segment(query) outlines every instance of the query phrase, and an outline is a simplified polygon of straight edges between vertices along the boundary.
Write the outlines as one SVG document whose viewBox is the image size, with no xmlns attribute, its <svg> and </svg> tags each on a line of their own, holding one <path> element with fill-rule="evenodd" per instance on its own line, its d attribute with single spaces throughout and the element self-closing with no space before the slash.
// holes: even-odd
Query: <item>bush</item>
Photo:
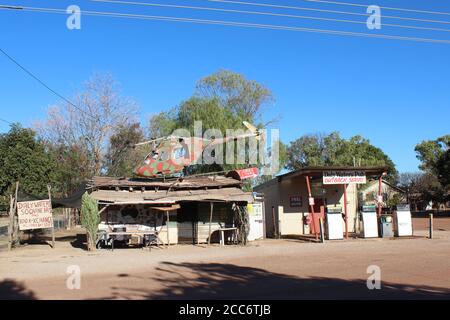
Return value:
<svg viewBox="0 0 450 320">
<path fill-rule="evenodd" d="M 86 191 L 82 198 L 82 206 L 81 223 L 85 228 L 87 233 L 87 237 L 88 249 L 90 251 L 95 250 L 96 246 L 98 228 L 99 222 L 100 224 L 100 219 L 97 200 L 93 199 Z"/>
</svg>

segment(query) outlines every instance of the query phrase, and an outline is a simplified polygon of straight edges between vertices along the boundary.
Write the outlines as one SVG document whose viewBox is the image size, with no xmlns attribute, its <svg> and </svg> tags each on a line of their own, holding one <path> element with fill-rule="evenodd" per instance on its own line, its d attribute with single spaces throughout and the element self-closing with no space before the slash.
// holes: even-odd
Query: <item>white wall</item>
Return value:
<svg viewBox="0 0 450 320">
<path fill-rule="evenodd" d="M 295 177 L 290 179 L 285 179 L 280 182 L 272 183 L 254 189 L 258 192 L 264 193 L 265 202 L 267 234 L 270 235 L 273 229 L 272 206 L 275 207 L 276 216 L 276 220 L 279 220 L 281 235 L 296 235 L 309 234 L 309 228 L 303 224 L 303 217 L 309 214 L 308 192 L 305 177 Z M 353 232 L 358 231 L 357 216 L 358 201 L 356 185 L 347 185 L 347 203 L 348 225 L 348 231 Z M 326 193 L 313 195 L 316 199 L 321 197 L 328 205 L 333 204 L 340 205 L 344 210 L 344 191 L 342 185 L 329 185 L 320 187 L 324 189 Z M 291 203 L 290 198 L 293 196 L 302 196 L 302 207 L 291 207 Z M 345 231 L 345 224 L 343 220 L 343 226 Z M 279 206 L 283 209 L 279 210 Z"/>
</svg>

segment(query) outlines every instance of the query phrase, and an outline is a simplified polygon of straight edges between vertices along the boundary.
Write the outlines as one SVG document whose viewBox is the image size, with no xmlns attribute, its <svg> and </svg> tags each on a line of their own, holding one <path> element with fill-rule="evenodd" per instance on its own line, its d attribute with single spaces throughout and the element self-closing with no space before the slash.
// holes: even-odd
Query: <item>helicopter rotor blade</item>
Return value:
<svg viewBox="0 0 450 320">
<path fill-rule="evenodd" d="M 261 139 L 261 132 L 254 126 L 250 123 L 246 121 L 243 121 L 244 126 L 255 136 L 258 141 Z"/>
<path fill-rule="evenodd" d="M 152 140 L 147 141 L 139 143 L 138 143 L 134 145 L 135 147 L 149 144 L 159 141 L 166 139 L 167 139 L 167 137 L 163 137 L 163 138 L 152 139 Z"/>
<path fill-rule="evenodd" d="M 170 136 L 163 137 L 139 143 L 134 145 L 135 147 L 149 144 L 153 143 L 153 144 L 159 141 L 165 140 L 180 139 L 186 140 L 192 137 L 186 137 L 170 135 Z"/>
<path fill-rule="evenodd" d="M 253 133 L 257 133 L 258 131 L 258 129 L 254 126 L 248 122 L 247 121 L 243 121 L 244 126 L 247 127 L 248 130 Z"/>
</svg>

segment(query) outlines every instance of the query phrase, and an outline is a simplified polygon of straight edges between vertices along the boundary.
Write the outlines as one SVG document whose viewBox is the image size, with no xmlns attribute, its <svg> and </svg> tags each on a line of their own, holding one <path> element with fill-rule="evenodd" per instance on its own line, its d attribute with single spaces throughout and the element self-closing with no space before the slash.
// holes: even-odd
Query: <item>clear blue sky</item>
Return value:
<svg viewBox="0 0 450 320">
<path fill-rule="evenodd" d="M 94 71 L 110 71 L 121 84 L 123 94 L 132 97 L 140 103 L 142 122 L 146 121 L 150 115 L 174 106 L 191 95 L 196 81 L 200 78 L 223 68 L 240 72 L 272 89 L 277 101 L 267 112 L 267 119 L 281 114 L 281 119 L 277 124 L 283 141 L 288 142 L 306 133 L 338 131 L 345 137 L 361 134 L 389 154 L 401 171 L 416 171 L 418 165 L 414 151 L 415 143 L 450 133 L 450 44 L 434 44 L 307 33 L 155 21 L 82 16 L 82 30 L 67 30 L 66 23 L 67 15 L 8 11 L 0 10 L 0 46 L 62 95 L 70 97 Z M 260 16 L 166 8 L 160 8 L 61 0 L 34 1 L 30 0 L 0 0 L 0 3 L 65 9 L 69 4 L 78 4 L 82 10 L 96 10 L 238 21 L 420 37 L 450 40 L 450 32 L 413 30 L 383 26 L 382 31 L 369 31 L 364 25 L 264 16 Z M 36 120 L 44 117 L 47 107 L 59 100 L 0 54 L 0 118 L 30 126 Z M 216 7 L 245 10 L 268 11 L 300 15 L 310 15 L 365 21 L 365 17 L 323 14 L 318 13 L 213 3 L 203 0 L 136 0 L 143 2 L 153 2 Z M 346 2 L 450 12 L 450 2 L 439 0 L 350 0 Z M 271 3 L 364 13 L 364 8 L 312 3 L 300 0 L 252 0 L 261 3 Z M 421 14 L 383 10 L 382 14 L 450 21 L 450 15 Z M 450 25 L 383 19 L 384 23 L 437 27 L 450 29 Z M 0 132 L 8 131 L 8 125 L 0 121 Z"/>
</svg>

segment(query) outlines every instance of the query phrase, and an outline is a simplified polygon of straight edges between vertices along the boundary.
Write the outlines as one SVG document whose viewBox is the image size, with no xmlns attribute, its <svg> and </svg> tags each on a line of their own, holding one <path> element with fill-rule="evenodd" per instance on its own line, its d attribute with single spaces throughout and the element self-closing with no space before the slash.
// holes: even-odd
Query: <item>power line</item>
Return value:
<svg viewBox="0 0 450 320">
<path fill-rule="evenodd" d="M 103 0 L 90 0 L 96 2 L 102 2 L 120 4 L 136 5 L 145 6 L 160 7 L 169 8 L 188 9 L 210 11 L 221 12 L 236 13 L 256 15 L 261 15 L 283 17 L 312 20 L 326 21 L 359 24 L 367 25 L 365 21 L 359 21 L 340 19 L 329 18 L 309 16 L 304 16 L 288 14 L 276 13 L 270 12 L 252 11 L 240 10 L 217 8 L 194 6 L 179 5 L 156 3 L 152 3 L 129 1 Z M 449 29 L 436 28 L 393 24 L 383 23 L 383 26 L 412 29 L 435 31 L 444 32 L 450 32 Z"/>
<path fill-rule="evenodd" d="M 2 118 L 0 118 L 0 122 L 1 121 L 10 125 L 14 124 Z"/>
<path fill-rule="evenodd" d="M 15 59 L 7 53 L 1 48 L 0 47 L 0 52 L 4 55 L 17 66 L 34 79 L 44 87 L 57 96 L 79 111 L 89 116 L 96 121 L 99 121 L 99 119 L 93 116 L 77 106 L 69 100 L 54 90 L 50 87 L 44 82 L 21 64 Z"/>
<path fill-rule="evenodd" d="M 380 34 L 376 34 L 325 29 L 321 29 L 301 27 L 292 27 L 283 25 L 263 24 L 232 21 L 186 18 L 183 18 L 170 16 L 148 15 L 135 14 L 111 12 L 87 11 L 82 11 L 83 15 L 98 16 L 103 16 L 121 18 L 125 18 L 160 21 L 180 22 L 200 24 L 230 26 L 263 29 L 280 30 L 326 34 L 348 36 L 374 38 L 419 42 L 434 43 L 450 44 L 450 40 L 403 36 Z M 20 7 L 26 11 L 67 14 L 65 10 L 50 8 Z"/>
<path fill-rule="evenodd" d="M 449 15 L 450 17 L 450 12 L 444 12 L 432 11 L 413 9 L 402 8 L 390 7 L 386 7 L 380 6 L 381 10 L 382 9 L 397 11 L 411 12 L 418 13 L 430 14 L 441 15 Z M 366 8 L 370 6 L 371 5 L 364 4 L 360 4 L 344 2 L 333 1 L 323 0 L 300 0 L 303 1 L 330 4 L 348 6 L 366 7 Z"/>
<path fill-rule="evenodd" d="M 216 3 L 235 4 L 253 6 L 266 7 L 273 8 L 294 10 L 307 11 L 320 12 L 338 14 L 349 15 L 362 16 L 367 17 L 371 14 L 365 13 L 352 12 L 335 10 L 314 8 L 308 7 L 289 6 L 264 3 L 259 3 L 239 1 L 227 0 L 204 0 L 206 1 Z M 383 14 L 382 17 L 384 19 L 388 18 L 391 19 L 395 19 L 409 21 L 426 22 L 431 23 L 450 24 L 450 21 L 436 20 L 416 18 L 395 16 L 387 15 Z"/>
</svg>

